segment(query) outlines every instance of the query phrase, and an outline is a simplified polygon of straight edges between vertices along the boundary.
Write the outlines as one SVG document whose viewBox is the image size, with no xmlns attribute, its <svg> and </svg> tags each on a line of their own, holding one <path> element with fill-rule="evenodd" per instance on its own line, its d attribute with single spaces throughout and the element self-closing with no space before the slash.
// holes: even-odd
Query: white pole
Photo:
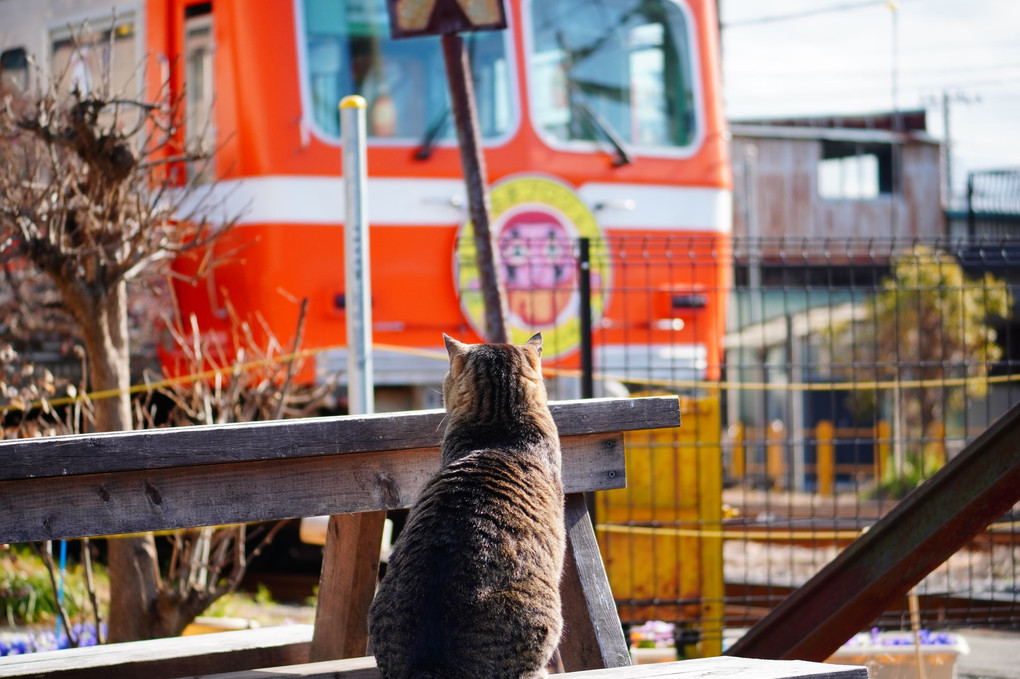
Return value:
<svg viewBox="0 0 1020 679">
<path fill-rule="evenodd" d="M 342 139 L 342 164 L 345 204 L 344 240 L 345 254 L 345 300 L 347 339 L 348 400 L 350 414 L 368 414 L 374 412 L 370 267 L 367 204 L 366 126 L 365 121 L 366 101 L 360 96 L 352 95 L 343 98 L 339 105 Z"/>
</svg>

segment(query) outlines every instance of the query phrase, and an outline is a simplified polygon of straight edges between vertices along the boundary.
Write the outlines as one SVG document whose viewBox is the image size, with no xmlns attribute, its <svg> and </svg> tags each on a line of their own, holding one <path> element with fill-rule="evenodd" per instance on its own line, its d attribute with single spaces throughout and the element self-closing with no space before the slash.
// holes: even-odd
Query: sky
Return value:
<svg viewBox="0 0 1020 679">
<path fill-rule="evenodd" d="M 1020 167 L 1020 0 L 898 0 L 893 11 L 886 0 L 718 0 L 722 25 L 724 99 L 729 119 L 856 113 L 926 108 L 929 134 L 944 141 L 943 94 L 948 95 L 954 197 L 958 200 L 965 190 L 967 171 Z"/>
</svg>

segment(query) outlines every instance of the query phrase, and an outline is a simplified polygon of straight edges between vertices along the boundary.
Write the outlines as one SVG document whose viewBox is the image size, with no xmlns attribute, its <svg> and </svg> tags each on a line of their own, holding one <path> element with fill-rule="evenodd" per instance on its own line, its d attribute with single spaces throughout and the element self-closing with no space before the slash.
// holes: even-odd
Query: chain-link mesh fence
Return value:
<svg viewBox="0 0 1020 679">
<path fill-rule="evenodd" d="M 632 626 L 652 619 L 673 622 L 682 654 L 720 653 L 727 631 L 749 627 L 815 573 L 1020 398 L 1019 241 L 966 239 L 955 241 L 739 240 L 665 237 L 608 239 L 593 246 L 593 270 L 593 369 L 597 394 L 675 393 L 681 395 L 683 425 L 677 430 L 628 436 L 628 489 L 601 494 L 594 503 L 597 531 L 622 620 Z M 1002 517 L 914 588 L 924 628 L 939 629 L 976 625 L 1020 629 L 1020 511 Z M 515 273 L 517 280 L 557 281 L 511 291 L 511 309 L 553 317 L 576 312 L 574 261 L 551 263 L 531 256 L 519 266 L 553 268 Z M 555 336 L 568 349 L 550 361 L 552 398 L 575 397 L 578 365 L 568 336 Z M 874 624 L 897 629 L 907 624 L 906 599 Z M 576 253 L 573 245 L 549 250 Z"/>
</svg>

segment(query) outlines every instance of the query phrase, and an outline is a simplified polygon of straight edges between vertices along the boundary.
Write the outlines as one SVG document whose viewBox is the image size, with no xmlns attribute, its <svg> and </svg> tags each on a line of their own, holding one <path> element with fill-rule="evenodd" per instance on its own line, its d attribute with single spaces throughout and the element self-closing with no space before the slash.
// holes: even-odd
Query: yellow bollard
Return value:
<svg viewBox="0 0 1020 679">
<path fill-rule="evenodd" d="M 766 472 L 772 487 L 786 489 L 786 464 L 785 427 L 783 421 L 776 419 L 769 425 L 766 435 L 767 442 L 766 459 Z"/>
<path fill-rule="evenodd" d="M 823 420 L 817 423 L 815 429 L 816 451 L 816 473 L 818 493 L 826 497 L 832 497 L 834 489 L 834 431 L 832 422 Z"/>
<path fill-rule="evenodd" d="M 875 482 L 880 484 L 883 480 L 885 471 L 889 468 L 889 460 L 891 452 L 891 427 L 887 421 L 878 421 L 875 427 L 874 440 L 875 438 L 874 459 L 874 466 Z"/>
<path fill-rule="evenodd" d="M 743 479 L 746 473 L 746 452 L 744 443 L 745 433 L 745 429 L 743 423 L 738 422 L 729 426 L 728 432 L 731 443 L 731 449 L 730 472 L 732 477 L 738 480 Z"/>
<path fill-rule="evenodd" d="M 945 428 L 945 423 L 941 421 L 930 422 L 926 430 L 926 443 L 925 448 L 934 454 L 940 469 L 947 461 L 945 442 L 946 435 Z M 928 470 L 928 473 L 934 473 L 935 470 Z"/>
</svg>

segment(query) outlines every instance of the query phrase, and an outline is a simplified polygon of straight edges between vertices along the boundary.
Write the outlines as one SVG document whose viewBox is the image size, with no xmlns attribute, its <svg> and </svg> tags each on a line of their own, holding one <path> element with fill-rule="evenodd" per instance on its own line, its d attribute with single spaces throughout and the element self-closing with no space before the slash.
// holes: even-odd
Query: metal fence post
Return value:
<svg viewBox="0 0 1020 679">
<path fill-rule="evenodd" d="M 593 359 L 591 305 L 591 273 L 590 238 L 583 237 L 578 240 L 578 253 L 579 301 L 581 377 L 581 398 L 590 398 L 594 397 L 593 374 Z"/>
<path fill-rule="evenodd" d="M 374 412 L 370 267 L 367 204 L 367 168 L 365 143 L 366 135 L 365 117 L 366 101 L 362 96 L 353 95 L 343 98 L 339 105 L 342 131 L 342 159 L 345 203 L 344 240 L 345 260 L 345 294 L 349 414 L 368 414 Z"/>
<path fill-rule="evenodd" d="M 332 603 L 316 607 L 314 634 L 309 653 L 312 662 L 365 655 L 368 645 L 367 614 L 374 594 L 386 511 L 333 515 L 329 518 L 320 579 L 319 600 Z M 347 348 L 348 407 L 349 414 L 369 414 L 374 412 L 374 385 L 372 351 L 371 297 L 367 201 L 366 127 L 365 122 L 366 100 L 357 94 L 343 97 L 339 105 L 342 148 L 342 166 L 345 205 L 344 234 L 345 301 Z"/>
</svg>

